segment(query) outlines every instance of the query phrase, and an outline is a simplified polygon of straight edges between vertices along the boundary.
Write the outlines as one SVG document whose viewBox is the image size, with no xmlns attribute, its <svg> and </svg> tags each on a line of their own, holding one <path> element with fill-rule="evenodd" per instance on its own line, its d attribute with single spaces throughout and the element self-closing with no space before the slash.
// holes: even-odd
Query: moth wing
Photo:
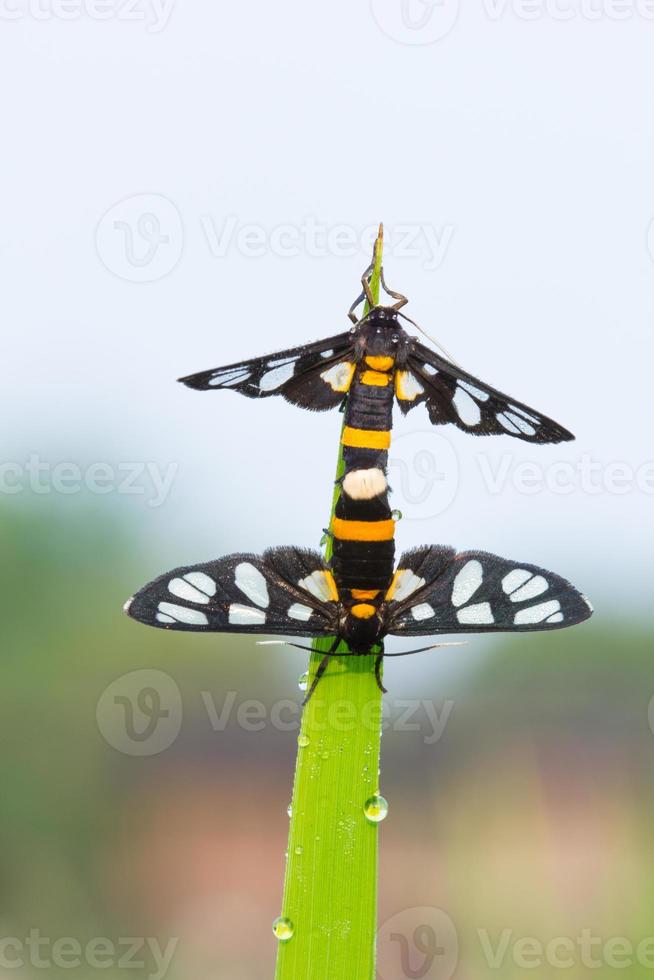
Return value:
<svg viewBox="0 0 654 980">
<path fill-rule="evenodd" d="M 588 619 L 593 610 L 587 598 L 560 576 L 532 564 L 512 561 L 488 553 L 473 551 L 456 554 L 453 549 L 433 546 L 416 549 L 402 556 L 393 582 L 387 594 L 390 633 L 397 635 L 429 635 L 438 633 L 497 632 L 515 632 L 545 630 L 567 627 Z"/>
<path fill-rule="evenodd" d="M 227 389 L 236 391 L 250 398 L 262 398 L 280 395 L 293 404 L 315 411 L 326 411 L 340 404 L 349 388 L 354 369 L 354 351 L 352 334 L 348 332 L 313 343 L 184 377 L 179 379 L 186 386 L 199 390 L 216 390 Z"/>
<path fill-rule="evenodd" d="M 466 432 L 478 435 L 507 434 L 531 443 L 558 443 L 575 439 L 571 433 L 556 422 L 469 374 L 414 340 L 405 370 L 396 372 L 396 389 L 398 404 L 404 415 L 416 405 L 425 403 L 432 423 L 437 424 L 451 423 Z"/>
<path fill-rule="evenodd" d="M 161 628 L 187 631 L 321 636 L 334 634 L 338 618 L 338 598 L 332 576 L 318 553 L 296 548 L 277 548 L 266 551 L 264 555 L 236 554 L 205 563 L 177 568 L 159 577 L 137 592 L 124 606 L 129 616 L 145 624 Z"/>
</svg>

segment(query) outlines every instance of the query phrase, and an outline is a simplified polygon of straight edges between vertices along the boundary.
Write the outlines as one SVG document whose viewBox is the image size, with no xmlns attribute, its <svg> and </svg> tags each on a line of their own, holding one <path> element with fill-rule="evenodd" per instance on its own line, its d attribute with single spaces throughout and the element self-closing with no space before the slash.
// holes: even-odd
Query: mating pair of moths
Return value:
<svg viewBox="0 0 654 980">
<path fill-rule="evenodd" d="M 387 465 L 394 399 L 404 414 L 423 402 L 434 425 L 450 423 L 474 435 L 507 434 L 531 443 L 560 443 L 574 437 L 558 424 L 473 377 L 408 335 L 399 321 L 406 298 L 383 287 L 396 301 L 393 306 L 374 305 L 366 272 L 362 280 L 364 292 L 348 313 L 355 326 L 349 331 L 315 343 L 182 378 L 183 384 L 199 390 L 230 389 L 253 399 L 279 395 L 294 404 L 317 412 L 344 405 L 343 449 L 344 471 L 332 526 L 333 554 L 329 564 L 315 551 L 289 547 L 270 548 L 263 555 L 237 554 L 201 564 L 176 568 L 142 588 L 124 607 L 131 617 L 149 625 L 175 630 L 334 638 L 317 672 L 307 699 L 342 641 L 353 656 L 377 652 L 376 675 L 379 687 L 385 635 L 418 636 L 452 633 L 549 630 L 573 625 L 587 619 L 593 610 L 588 600 L 563 578 L 536 566 L 476 551 L 457 554 L 450 546 L 421 546 L 403 555 L 394 571 L 394 520 L 388 502 Z M 366 297 L 370 311 L 358 321 L 352 310 Z"/>
</svg>

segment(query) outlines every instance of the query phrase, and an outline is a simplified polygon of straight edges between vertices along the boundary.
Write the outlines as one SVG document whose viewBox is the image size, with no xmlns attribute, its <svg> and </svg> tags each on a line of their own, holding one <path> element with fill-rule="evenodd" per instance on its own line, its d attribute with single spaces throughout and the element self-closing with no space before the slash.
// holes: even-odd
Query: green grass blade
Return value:
<svg viewBox="0 0 654 980">
<path fill-rule="evenodd" d="M 292 923 L 292 936 L 279 944 L 275 979 L 283 980 L 374 980 L 377 907 L 378 826 L 364 817 L 364 804 L 378 792 L 381 727 L 381 694 L 374 679 L 374 656 L 334 658 L 304 712 L 299 738 L 282 909 L 281 915 Z M 371 290 L 376 303 L 379 299 L 382 252 L 382 226 L 375 245 Z M 330 643 L 329 639 L 314 642 L 309 668 L 309 684 Z M 343 474 L 343 458 L 339 440 L 337 479 Z M 332 504 L 330 529 L 339 492 L 337 485 Z M 330 558 L 332 544 L 329 536 L 325 554 Z"/>
</svg>

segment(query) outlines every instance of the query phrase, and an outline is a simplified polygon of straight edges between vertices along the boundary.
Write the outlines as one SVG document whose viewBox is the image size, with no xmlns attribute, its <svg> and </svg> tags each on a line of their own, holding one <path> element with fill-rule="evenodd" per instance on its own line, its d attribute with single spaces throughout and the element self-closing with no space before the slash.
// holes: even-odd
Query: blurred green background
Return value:
<svg viewBox="0 0 654 980">
<path fill-rule="evenodd" d="M 290 650 L 258 651 L 248 638 L 186 637 L 140 628 L 119 611 L 126 595 L 152 575 L 152 560 L 135 528 L 78 502 L 74 507 L 55 502 L 39 509 L 3 506 L 0 523 L 3 611 L 1 867 L 2 935 L 24 941 L 34 929 L 48 940 L 39 955 L 52 958 L 54 939 L 73 936 L 81 946 L 102 936 L 126 953 L 125 937 L 143 937 L 174 953 L 167 969 L 159 970 L 150 946 L 133 957 L 145 964 L 130 975 L 227 980 L 272 976 L 276 946 L 269 926 L 280 905 L 287 818 L 293 770 L 303 655 Z M 432 712 L 394 697 L 392 679 L 389 702 L 394 720 L 383 737 L 382 787 L 391 811 L 381 830 L 380 923 L 403 913 L 410 970 L 403 973 L 401 939 L 380 942 L 380 976 L 449 977 L 452 949 L 431 959 L 420 954 L 421 916 L 416 907 L 436 908 L 450 917 L 457 934 L 457 978 L 552 976 L 552 964 L 527 968 L 514 961 L 515 943 L 529 937 L 543 944 L 589 930 L 604 943 L 623 937 L 634 945 L 633 961 L 619 970 L 623 977 L 649 977 L 653 966 L 637 962 L 636 945 L 654 933 L 652 761 L 654 742 L 649 720 L 652 637 L 637 621 L 599 612 L 587 626 L 549 635 L 501 639 L 447 682 L 430 673 L 415 696 L 432 704 Z M 566 975 L 608 977 L 618 968 L 595 946 L 601 966 L 583 966 L 578 946 Z M 3 946 L 1 976 L 43 976 L 25 945 L 21 969 L 8 966 L 19 950 Z M 506 937 L 502 962 L 494 967 L 483 950 Z M 105 977 L 124 975 L 116 956 L 106 955 Z M 75 976 L 96 975 L 97 970 L 82 963 Z M 433 725 L 434 712 L 445 724 L 439 738 Z M 72 971 L 53 962 L 51 975 Z"/>
</svg>

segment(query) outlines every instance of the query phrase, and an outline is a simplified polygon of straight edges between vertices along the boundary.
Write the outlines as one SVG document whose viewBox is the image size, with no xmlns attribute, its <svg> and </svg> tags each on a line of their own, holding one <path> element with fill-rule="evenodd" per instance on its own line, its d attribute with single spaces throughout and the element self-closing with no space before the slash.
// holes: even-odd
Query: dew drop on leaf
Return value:
<svg viewBox="0 0 654 980">
<path fill-rule="evenodd" d="M 298 679 L 298 686 L 301 691 L 306 691 L 308 687 L 308 682 L 309 676 L 308 672 L 304 672 Z"/>
<path fill-rule="evenodd" d="M 364 814 L 367 820 L 372 823 L 378 823 L 384 820 L 388 813 L 388 802 L 382 795 L 374 795 L 366 801 L 364 808 Z"/>
<path fill-rule="evenodd" d="M 294 933 L 294 924 L 289 918 L 282 916 L 278 916 L 274 921 L 272 925 L 272 930 L 277 939 L 283 942 L 285 942 L 291 939 Z"/>
</svg>

